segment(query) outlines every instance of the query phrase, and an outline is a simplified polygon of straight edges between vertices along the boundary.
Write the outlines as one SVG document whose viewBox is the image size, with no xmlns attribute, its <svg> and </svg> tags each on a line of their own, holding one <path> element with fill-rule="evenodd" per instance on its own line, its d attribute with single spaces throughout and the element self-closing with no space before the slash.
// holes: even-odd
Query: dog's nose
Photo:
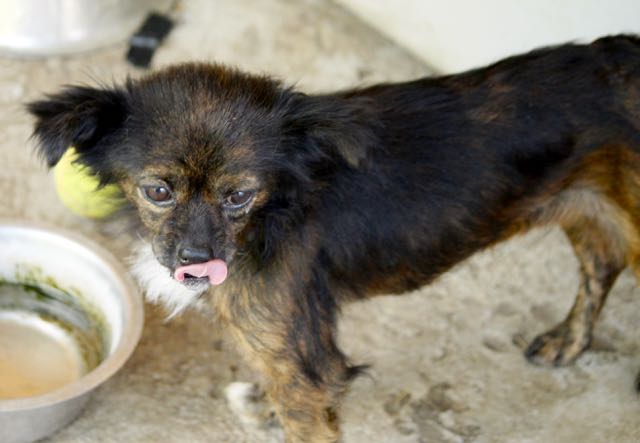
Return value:
<svg viewBox="0 0 640 443">
<path fill-rule="evenodd" d="M 178 254 L 178 259 L 181 265 L 187 265 L 197 263 L 203 263 L 208 261 L 214 258 L 211 249 L 206 247 L 202 247 L 184 246 L 179 249 Z"/>
</svg>

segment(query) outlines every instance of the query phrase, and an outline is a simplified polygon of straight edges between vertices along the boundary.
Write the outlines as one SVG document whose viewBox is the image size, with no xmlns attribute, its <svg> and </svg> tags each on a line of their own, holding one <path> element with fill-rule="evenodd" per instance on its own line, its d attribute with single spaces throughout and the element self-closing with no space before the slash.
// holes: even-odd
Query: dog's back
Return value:
<svg viewBox="0 0 640 443">
<path fill-rule="evenodd" d="M 330 199 L 350 197 L 347 205 L 326 204 L 327 208 L 340 207 L 342 212 L 324 213 L 335 232 L 345 233 L 339 240 L 364 245 L 362 254 L 341 255 L 341 244 L 331 248 L 335 274 L 359 293 L 399 292 L 419 287 L 477 250 L 539 225 L 558 224 L 564 229 L 580 263 L 582 278 L 575 304 L 565 321 L 535 339 L 526 352 L 529 359 L 537 363 L 563 365 L 572 362 L 591 341 L 592 329 L 606 297 L 618 274 L 629 264 L 640 275 L 640 39 L 632 36 L 605 37 L 588 46 L 570 45 L 539 50 L 460 75 L 416 81 L 399 85 L 381 85 L 344 94 L 347 99 L 367 100 L 376 114 L 382 148 L 370 150 L 370 171 L 345 175 L 331 193 Z M 375 225 L 361 228 L 375 218 Z"/>
<path fill-rule="evenodd" d="M 371 144 L 366 169 L 341 173 L 326 194 L 320 224 L 331 228 L 327 246 L 337 280 L 348 282 L 359 293 L 399 292 L 419 287 L 475 251 L 535 226 L 557 222 L 567 230 L 597 222 L 600 238 L 604 235 L 620 260 L 636 265 L 640 247 L 636 226 L 640 226 L 640 156 L 640 39 L 630 36 L 602 38 L 590 45 L 572 45 L 542 49 L 463 74 L 355 90 L 325 99 L 346 100 L 367 108 L 379 145 Z M 354 248 L 343 246 L 361 244 L 362 254 L 353 255 Z"/>
</svg>

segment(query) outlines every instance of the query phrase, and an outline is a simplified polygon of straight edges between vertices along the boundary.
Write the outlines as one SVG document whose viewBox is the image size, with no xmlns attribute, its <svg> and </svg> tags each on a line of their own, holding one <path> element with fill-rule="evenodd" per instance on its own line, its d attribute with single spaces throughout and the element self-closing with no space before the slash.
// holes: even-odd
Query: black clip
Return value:
<svg viewBox="0 0 640 443">
<path fill-rule="evenodd" d="M 173 22 L 165 16 L 155 13 L 151 13 L 137 32 L 131 37 L 129 50 L 126 57 L 129 62 L 137 67 L 148 68 L 154 53 L 164 39 L 169 33 L 173 26 Z"/>
</svg>

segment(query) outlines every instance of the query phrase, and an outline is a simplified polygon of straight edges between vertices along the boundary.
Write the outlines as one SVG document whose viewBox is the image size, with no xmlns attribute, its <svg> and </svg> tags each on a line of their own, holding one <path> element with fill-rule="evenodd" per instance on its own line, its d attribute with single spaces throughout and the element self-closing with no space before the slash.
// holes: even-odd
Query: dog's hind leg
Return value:
<svg viewBox="0 0 640 443">
<path fill-rule="evenodd" d="M 559 366 L 571 364 L 591 342 L 593 328 L 608 294 L 618 275 L 626 265 L 625 253 L 620 231 L 613 224 L 615 219 L 609 219 L 605 222 L 599 221 L 599 217 L 582 217 L 573 219 L 570 225 L 563 226 L 580 264 L 581 280 L 576 299 L 566 319 L 547 332 L 536 337 L 524 353 L 532 363 Z"/>
</svg>

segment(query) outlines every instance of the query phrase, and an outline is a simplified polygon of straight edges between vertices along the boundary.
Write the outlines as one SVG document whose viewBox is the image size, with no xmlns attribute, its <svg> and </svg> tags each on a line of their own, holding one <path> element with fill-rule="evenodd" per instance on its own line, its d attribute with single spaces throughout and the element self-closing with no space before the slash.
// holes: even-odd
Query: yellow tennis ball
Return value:
<svg viewBox="0 0 640 443">
<path fill-rule="evenodd" d="M 112 214 L 120 208 L 124 202 L 122 190 L 118 185 L 109 185 L 99 188 L 99 180 L 87 167 L 74 162 L 78 157 L 76 150 L 70 146 L 54 168 L 54 179 L 57 193 L 62 203 L 75 214 L 89 218 L 97 219 L 104 218 Z"/>
</svg>

